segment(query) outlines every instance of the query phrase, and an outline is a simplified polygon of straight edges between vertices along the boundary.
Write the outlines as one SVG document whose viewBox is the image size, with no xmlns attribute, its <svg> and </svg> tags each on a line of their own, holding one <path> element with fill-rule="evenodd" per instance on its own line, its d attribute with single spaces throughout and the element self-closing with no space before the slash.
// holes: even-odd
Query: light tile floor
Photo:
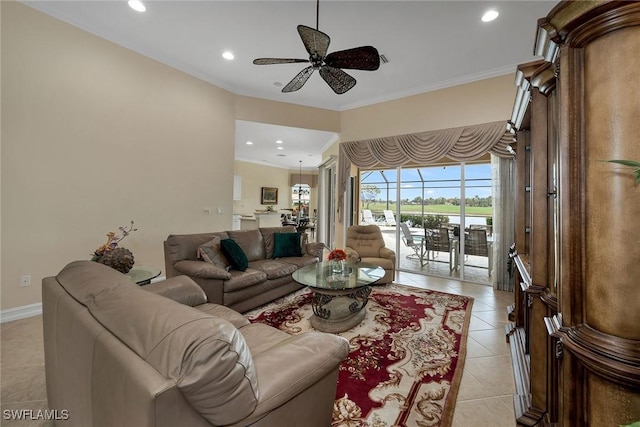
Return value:
<svg viewBox="0 0 640 427">
<path fill-rule="evenodd" d="M 474 297 L 466 360 L 452 427 L 511 427 L 515 426 L 512 398 L 514 391 L 513 375 L 508 345 L 505 340 L 504 325 L 507 321 L 506 307 L 513 303 L 513 293 L 494 291 L 491 287 L 442 278 L 428 277 L 423 275 L 400 272 L 395 282 L 418 287 Z M 42 316 L 37 316 L 1 324 L 0 332 L 0 400 L 1 416 L 5 410 L 22 409 L 46 409 L 46 398 L 43 345 Z M 54 426 L 50 421 L 9 421 L 0 417 L 0 426 Z"/>
</svg>

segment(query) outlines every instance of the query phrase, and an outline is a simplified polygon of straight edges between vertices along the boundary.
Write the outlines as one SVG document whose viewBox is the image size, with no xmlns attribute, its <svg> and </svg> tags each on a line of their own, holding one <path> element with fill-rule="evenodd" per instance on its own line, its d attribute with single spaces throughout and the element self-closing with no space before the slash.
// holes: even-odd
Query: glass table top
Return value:
<svg viewBox="0 0 640 427">
<path fill-rule="evenodd" d="M 153 267 L 143 266 L 134 266 L 126 275 L 133 281 L 138 284 L 147 284 L 153 279 L 161 275 L 161 270 L 157 268 Z"/>
<path fill-rule="evenodd" d="M 383 268 L 376 265 L 364 263 L 350 264 L 345 264 L 343 274 L 333 274 L 331 262 L 319 262 L 315 264 L 303 267 L 294 272 L 292 276 L 295 281 L 303 285 L 318 289 L 335 290 L 355 289 L 370 285 L 381 279 L 386 274 Z"/>
</svg>

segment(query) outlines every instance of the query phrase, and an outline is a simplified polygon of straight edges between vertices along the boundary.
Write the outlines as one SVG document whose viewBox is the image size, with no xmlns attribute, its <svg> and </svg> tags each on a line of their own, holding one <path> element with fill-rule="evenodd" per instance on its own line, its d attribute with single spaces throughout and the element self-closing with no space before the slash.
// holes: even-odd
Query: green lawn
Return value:
<svg viewBox="0 0 640 427">
<path fill-rule="evenodd" d="M 460 207 L 452 205 L 424 205 L 424 214 L 460 215 Z M 466 215 L 491 216 L 492 214 L 492 207 L 474 207 L 466 206 L 465 211 Z M 363 209 L 368 209 L 377 214 L 382 214 L 383 210 L 389 209 L 395 212 L 396 204 L 389 204 L 388 209 L 386 203 L 369 203 L 367 208 L 367 204 Z M 422 205 L 401 205 L 401 213 L 422 213 Z"/>
</svg>

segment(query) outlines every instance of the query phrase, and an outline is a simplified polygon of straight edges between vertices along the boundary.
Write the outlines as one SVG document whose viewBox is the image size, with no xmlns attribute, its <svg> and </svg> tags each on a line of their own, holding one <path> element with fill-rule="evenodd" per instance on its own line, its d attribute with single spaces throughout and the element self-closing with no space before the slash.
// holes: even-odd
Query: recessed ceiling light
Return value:
<svg viewBox="0 0 640 427">
<path fill-rule="evenodd" d="M 253 142 L 249 141 L 248 142 L 247 140 L 246 145 L 253 145 Z"/>
<path fill-rule="evenodd" d="M 227 60 L 233 60 L 235 58 L 234 54 L 230 51 L 225 51 L 222 55 L 223 58 Z"/>
<path fill-rule="evenodd" d="M 278 140 L 277 139 L 276 144 L 281 144 L 284 142 L 282 140 Z"/>
<path fill-rule="evenodd" d="M 484 22 L 489 22 L 495 20 L 499 15 L 499 13 L 495 10 L 490 10 L 486 12 L 485 13 L 481 19 Z"/>
<path fill-rule="evenodd" d="M 282 150 L 285 148 L 281 147 L 277 147 L 278 150 Z"/>
<path fill-rule="evenodd" d="M 129 6 L 134 10 L 139 12 L 143 12 L 146 11 L 146 8 L 143 3 L 139 0 L 129 0 L 128 3 Z"/>
</svg>

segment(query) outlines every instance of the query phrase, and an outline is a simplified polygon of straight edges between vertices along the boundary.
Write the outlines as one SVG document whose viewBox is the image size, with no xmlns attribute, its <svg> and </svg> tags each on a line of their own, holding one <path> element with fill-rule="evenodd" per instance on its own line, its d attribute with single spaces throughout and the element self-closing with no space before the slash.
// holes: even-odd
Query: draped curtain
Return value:
<svg viewBox="0 0 640 427">
<path fill-rule="evenodd" d="M 342 222 L 344 197 L 350 175 L 351 164 L 363 168 L 386 167 L 399 167 L 411 162 L 421 165 L 433 163 L 445 157 L 455 161 L 464 162 L 479 158 L 488 152 L 498 157 L 505 158 L 512 158 L 511 154 L 507 149 L 507 144 L 513 142 L 513 136 L 507 129 L 506 121 L 499 121 L 485 124 L 422 132 L 404 135 L 345 142 L 340 143 L 340 150 L 338 170 L 338 217 Z"/>
<path fill-rule="evenodd" d="M 515 214 L 515 160 L 508 158 L 500 158 L 492 155 L 493 209 L 493 239 L 494 261 L 492 280 L 494 289 L 505 291 L 513 291 L 513 279 L 507 266 L 509 246 L 514 242 Z"/>
</svg>

